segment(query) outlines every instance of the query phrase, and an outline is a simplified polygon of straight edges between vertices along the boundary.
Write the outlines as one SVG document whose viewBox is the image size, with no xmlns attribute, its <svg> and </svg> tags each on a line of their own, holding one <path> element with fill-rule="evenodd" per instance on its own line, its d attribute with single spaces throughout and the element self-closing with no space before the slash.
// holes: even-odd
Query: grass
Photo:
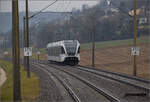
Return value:
<svg viewBox="0 0 150 102">
<path fill-rule="evenodd" d="M 47 48 L 40 48 L 39 50 L 34 48 L 33 51 L 33 55 L 30 57 L 33 59 L 37 59 L 37 52 L 40 51 L 40 55 L 39 56 L 40 60 L 45 60 L 46 58 L 46 56 L 45 56 L 47 52 L 46 49 Z"/>
<path fill-rule="evenodd" d="M 129 46 L 133 45 L 133 39 L 127 39 L 125 40 L 116 40 L 110 41 L 96 42 L 95 45 L 96 48 L 103 48 L 112 47 L 126 45 L 131 45 Z M 148 36 L 142 36 L 138 38 L 137 41 L 138 44 L 146 43 L 150 43 L 149 38 Z M 92 43 L 87 43 L 85 44 L 81 44 L 81 50 L 87 50 L 91 49 L 92 45 Z M 39 51 L 41 52 L 40 59 L 46 59 L 45 54 L 47 53 L 45 48 L 40 48 Z M 34 50 L 33 51 L 33 56 L 31 58 L 37 59 L 37 53 L 36 55 L 37 50 L 38 49 Z"/>
<path fill-rule="evenodd" d="M 96 42 L 95 45 L 96 48 L 104 48 L 111 47 L 122 46 L 126 45 L 130 46 L 133 45 L 133 39 L 127 39 L 125 40 L 118 40 L 108 41 Z M 46 48 L 39 48 L 39 50 L 37 48 L 33 48 L 33 52 L 31 57 L 29 58 L 36 59 L 37 59 L 37 51 L 41 51 L 39 52 L 41 53 L 40 56 L 40 60 L 44 60 L 48 58 L 46 58 L 47 51 L 46 53 Z M 150 43 L 150 39 L 149 36 L 142 36 L 138 38 L 137 41 L 138 44 L 146 43 Z M 85 44 L 81 44 L 81 50 L 87 50 L 91 49 L 92 45 L 92 43 L 87 43 Z M 22 47 L 20 51 L 21 55 L 21 59 L 23 59 L 23 49 Z M 9 51 L 10 53 L 10 48 Z"/>
<path fill-rule="evenodd" d="M 101 48 L 112 47 L 124 45 L 131 45 L 129 46 L 133 45 L 133 39 L 128 39 L 126 40 L 118 40 L 110 41 L 96 42 L 95 45 L 96 48 Z M 140 37 L 139 39 L 138 37 L 137 43 L 139 44 L 146 43 L 150 43 L 149 38 L 147 37 Z M 87 50 L 91 49 L 92 43 L 87 43 L 85 44 L 81 44 L 81 49 L 83 50 Z"/>
<path fill-rule="evenodd" d="M 37 52 L 40 51 L 40 60 L 45 60 L 46 58 L 45 54 L 47 53 L 46 50 L 46 48 L 39 48 L 39 51 L 38 49 L 33 47 L 32 50 L 32 56 L 29 58 L 33 59 L 37 59 Z M 20 48 L 20 58 L 23 59 L 24 55 L 24 53 L 23 48 Z"/>
<path fill-rule="evenodd" d="M 26 77 L 26 72 L 23 67 L 22 65 L 20 70 L 21 74 L 21 91 L 22 101 L 25 102 L 30 102 L 36 99 L 39 95 L 39 81 L 38 77 L 37 77 L 32 73 L 31 72 L 31 77 L 29 78 Z M 5 70 L 7 75 L 7 79 L 6 81 L 1 88 L 0 99 L 2 102 L 6 101 L 4 102 L 12 101 L 13 99 L 13 79 L 12 64 L 9 62 L 0 60 L 0 66 Z"/>
</svg>

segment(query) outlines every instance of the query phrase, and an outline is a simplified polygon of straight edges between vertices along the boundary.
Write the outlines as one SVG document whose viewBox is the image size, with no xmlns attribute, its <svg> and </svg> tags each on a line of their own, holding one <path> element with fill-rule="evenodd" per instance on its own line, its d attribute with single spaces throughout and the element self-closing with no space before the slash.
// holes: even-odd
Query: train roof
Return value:
<svg viewBox="0 0 150 102">
<path fill-rule="evenodd" d="M 63 41 L 59 41 L 50 43 L 47 44 L 47 49 L 48 47 L 57 46 L 63 46 L 65 44 L 63 43 L 68 43 L 75 42 L 79 43 L 79 41 L 77 40 L 61 40 Z"/>
</svg>

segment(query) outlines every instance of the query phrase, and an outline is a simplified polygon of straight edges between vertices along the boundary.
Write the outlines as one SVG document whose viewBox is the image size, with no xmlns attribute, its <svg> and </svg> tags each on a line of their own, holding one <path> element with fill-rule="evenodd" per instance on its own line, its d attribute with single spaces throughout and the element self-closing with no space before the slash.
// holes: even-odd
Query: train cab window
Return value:
<svg viewBox="0 0 150 102">
<path fill-rule="evenodd" d="M 61 54 L 65 54 L 64 48 L 62 46 L 61 49 Z"/>
<path fill-rule="evenodd" d="M 80 48 L 79 46 L 77 54 L 78 53 L 80 53 Z"/>
</svg>

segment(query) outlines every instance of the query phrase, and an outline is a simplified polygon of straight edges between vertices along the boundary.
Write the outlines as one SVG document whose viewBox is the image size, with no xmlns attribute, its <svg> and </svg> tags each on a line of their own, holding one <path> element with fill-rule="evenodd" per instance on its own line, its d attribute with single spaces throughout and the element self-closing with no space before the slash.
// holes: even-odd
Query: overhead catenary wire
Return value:
<svg viewBox="0 0 150 102">
<path fill-rule="evenodd" d="M 68 16 L 68 14 L 72 14 L 72 12 L 71 11 L 61 11 L 61 12 L 58 12 L 59 9 L 61 9 L 61 10 L 67 10 L 71 3 L 71 1 L 61 1 L 61 0 L 55 0 L 54 2 L 45 7 L 36 13 L 29 17 L 29 19 L 34 17 L 39 14 L 45 13 L 46 15 L 47 13 L 62 13 L 64 15 L 64 17 Z M 52 6 L 53 4 L 57 2 L 57 5 L 56 5 L 56 11 L 43 11 L 46 10 L 47 8 L 50 7 L 50 5 Z M 62 5 L 62 7 L 61 8 L 58 5 Z M 57 1 L 59 1 L 58 3 Z M 62 8 L 63 7 L 63 8 Z M 66 14 L 67 14 L 67 15 Z"/>
<path fill-rule="evenodd" d="M 26 7 L 26 17 L 25 15 L 26 21 L 25 19 L 26 23 L 25 27 L 26 25 L 25 29 L 26 27 L 26 32 L 24 38 L 25 36 L 24 41 L 25 41 L 24 46 L 25 47 L 29 48 L 29 39 L 30 41 L 29 36 L 29 19 L 39 14 L 44 10 L 56 3 L 58 0 L 56 0 L 48 5 L 48 6 L 45 7 L 38 12 L 29 17 L 28 14 L 28 0 L 25 1 Z M 24 66 L 25 64 L 25 68 L 27 68 L 27 77 L 30 78 L 30 69 L 29 56 L 24 56 L 25 62 Z"/>
<path fill-rule="evenodd" d="M 39 14 L 54 4 L 59 0 L 55 0 L 55 1 L 45 7 L 36 13 L 30 16 L 29 18 L 31 18 Z"/>
</svg>

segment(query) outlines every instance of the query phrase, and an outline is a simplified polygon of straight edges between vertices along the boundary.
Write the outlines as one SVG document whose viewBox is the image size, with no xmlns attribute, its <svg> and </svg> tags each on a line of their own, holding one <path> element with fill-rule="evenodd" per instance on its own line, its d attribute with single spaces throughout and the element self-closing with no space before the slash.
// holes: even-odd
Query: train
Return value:
<svg viewBox="0 0 150 102">
<path fill-rule="evenodd" d="M 60 62 L 66 64 L 73 65 L 77 65 L 79 63 L 80 59 L 80 44 L 78 40 L 61 40 L 63 41 L 54 42 L 47 44 L 47 49 L 48 59 L 49 61 Z"/>
</svg>

